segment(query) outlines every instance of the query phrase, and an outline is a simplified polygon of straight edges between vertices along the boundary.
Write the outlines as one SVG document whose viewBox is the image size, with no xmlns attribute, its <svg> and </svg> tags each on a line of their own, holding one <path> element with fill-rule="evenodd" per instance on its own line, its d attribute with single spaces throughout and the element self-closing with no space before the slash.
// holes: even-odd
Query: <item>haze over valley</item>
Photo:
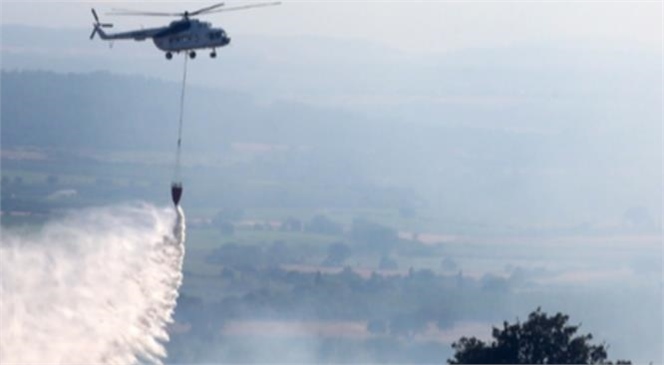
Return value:
<svg viewBox="0 0 664 365">
<path fill-rule="evenodd" d="M 189 63 L 182 146 L 183 208 L 188 217 L 180 290 L 167 340 L 155 335 L 168 354 L 163 363 L 443 363 L 453 356 L 451 344 L 463 336 L 491 340 L 491 326 L 527 317 L 534 309 L 565 313 L 598 343 L 608 344 L 610 360 L 627 359 L 637 363 L 662 361 L 662 55 L 660 50 L 638 43 L 546 38 L 482 46 L 417 51 L 369 39 L 329 35 L 248 34 L 246 29 L 229 31 L 233 43 L 212 59 L 204 52 Z M 86 39 L 90 31 L 81 24 L 51 28 L 18 22 L 3 14 L 0 92 L 2 185 L 1 198 L 3 241 L 46 246 L 48 239 L 28 241 L 28 232 L 60 232 L 62 220 L 76 221 L 91 211 L 102 216 L 121 211 L 144 217 L 125 230 L 166 242 L 171 232 L 184 241 L 184 220 L 180 232 L 167 225 L 176 215 L 163 212 L 173 174 L 183 57 L 177 54 L 170 62 L 149 42 L 107 44 Z M 123 204 L 157 207 L 132 210 Z"/>
</svg>

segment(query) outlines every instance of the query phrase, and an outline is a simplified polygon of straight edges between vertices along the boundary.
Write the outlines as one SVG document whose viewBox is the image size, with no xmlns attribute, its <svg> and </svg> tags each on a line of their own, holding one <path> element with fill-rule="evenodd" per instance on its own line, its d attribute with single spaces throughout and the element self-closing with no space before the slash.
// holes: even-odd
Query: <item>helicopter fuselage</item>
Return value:
<svg viewBox="0 0 664 365">
<path fill-rule="evenodd" d="M 230 43 L 230 39 L 222 28 L 213 28 L 210 23 L 194 20 L 187 20 L 173 21 L 169 27 L 165 27 L 163 31 L 156 33 L 152 38 L 156 47 L 163 51 L 172 52 L 188 51 L 197 49 L 214 48 L 226 46 Z"/>
<path fill-rule="evenodd" d="M 222 28 L 215 28 L 208 22 L 203 22 L 196 19 L 183 19 L 171 22 L 169 26 L 157 28 L 153 28 L 124 32 L 108 34 L 104 32 L 99 25 L 95 25 L 95 32 L 99 33 L 100 37 L 105 40 L 110 40 L 129 39 L 137 41 L 143 41 L 151 37 L 154 43 L 157 48 L 167 53 L 167 58 L 170 58 L 171 52 L 191 52 L 195 50 L 208 48 L 213 50 L 213 56 L 215 48 L 226 46 L 230 43 L 230 39 L 226 33 Z"/>
</svg>

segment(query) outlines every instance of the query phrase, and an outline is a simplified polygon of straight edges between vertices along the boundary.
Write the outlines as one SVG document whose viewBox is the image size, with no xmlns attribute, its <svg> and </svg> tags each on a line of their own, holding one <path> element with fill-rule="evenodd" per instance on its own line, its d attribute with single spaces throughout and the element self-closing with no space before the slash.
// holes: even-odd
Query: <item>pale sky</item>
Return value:
<svg viewBox="0 0 664 365">
<path fill-rule="evenodd" d="M 289 36 L 309 35 L 375 41 L 398 49 L 422 51 L 441 51 L 463 48 L 499 47 L 525 43 L 531 44 L 579 41 L 583 44 L 604 43 L 628 47 L 645 47 L 657 52 L 662 50 L 662 1 L 416 1 L 284 1 L 280 6 L 209 15 L 205 19 L 223 27 L 231 33 Z M 116 31 L 142 27 L 159 26 L 168 22 L 168 18 L 148 17 L 114 17 L 103 14 L 115 7 L 149 11 L 174 11 L 192 10 L 214 4 L 215 1 L 200 2 L 114 1 L 8 1 L 2 0 L 2 23 L 75 28 L 90 27 L 92 19 L 89 8 L 95 7 L 104 21 L 114 22 Z M 248 2 L 226 1 L 227 5 L 245 4 Z"/>
</svg>

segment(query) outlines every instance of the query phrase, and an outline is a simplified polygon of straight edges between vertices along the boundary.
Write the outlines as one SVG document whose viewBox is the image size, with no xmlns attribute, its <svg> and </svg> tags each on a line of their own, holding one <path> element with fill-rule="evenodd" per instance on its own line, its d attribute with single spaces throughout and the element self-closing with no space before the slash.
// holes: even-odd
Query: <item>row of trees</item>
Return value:
<svg viewBox="0 0 664 365">
<path fill-rule="evenodd" d="M 394 245 L 398 240 L 398 235 L 395 229 L 362 218 L 358 218 L 353 220 L 348 236 L 352 240 L 357 242 L 370 244 L 378 242 L 387 246 Z M 293 217 L 289 217 L 283 220 L 280 225 L 279 230 L 290 232 L 302 232 L 333 236 L 340 236 L 344 234 L 344 228 L 342 224 L 324 215 L 316 215 L 308 221 L 304 221 Z M 234 209 L 230 208 L 219 211 L 212 220 L 212 225 L 218 228 L 224 233 L 228 233 L 226 227 L 234 222 L 242 219 L 244 212 L 238 208 Z"/>
<path fill-rule="evenodd" d="M 522 323 L 518 321 L 514 325 L 504 321 L 502 328 L 492 328 L 492 343 L 486 343 L 474 337 L 469 338 L 463 337 L 451 345 L 455 351 L 454 358 L 447 360 L 451 364 L 611 364 L 607 359 L 607 346 L 603 344 L 592 344 L 593 334 L 583 334 L 577 335 L 580 326 L 568 324 L 569 316 L 561 313 L 550 316 L 538 309 L 529 314 L 527 321 Z M 616 364 L 631 364 L 631 361 L 618 360 Z"/>
<path fill-rule="evenodd" d="M 200 299 L 184 295 L 179 298 L 175 317 L 179 323 L 189 323 L 192 327 L 186 337 L 177 338 L 178 346 L 189 347 L 186 342 L 199 340 L 209 344 L 230 339 L 220 337 L 224 321 L 231 319 L 257 319 L 268 318 L 277 319 L 306 320 L 313 316 L 330 320 L 350 317 L 359 320 L 393 311 L 386 319 L 367 319 L 367 331 L 372 334 L 371 341 L 347 347 L 361 353 L 368 350 L 362 346 L 375 346 L 376 341 L 392 343 L 391 348 L 405 350 L 404 344 L 424 343 L 413 339 L 434 320 L 439 328 L 449 328 L 456 320 L 464 317 L 463 308 L 454 308 L 442 301 L 427 309 L 423 307 L 413 312 L 404 311 L 410 304 L 389 299 L 390 303 L 374 302 L 373 308 L 366 308 L 366 296 L 350 306 L 345 305 L 344 297 L 351 296 L 338 286 L 345 281 L 353 291 L 374 292 L 370 295 L 385 297 L 387 291 L 378 290 L 381 286 L 391 292 L 404 292 L 407 298 L 412 294 L 405 287 L 421 286 L 423 277 L 412 276 L 400 279 L 401 285 L 397 281 L 377 283 L 375 278 L 365 281 L 348 271 L 336 275 L 283 273 L 274 278 L 280 281 L 308 283 L 321 289 L 309 292 L 299 288 L 287 296 L 273 296 L 270 289 L 261 289 L 212 305 L 207 305 Z M 606 344 L 592 344 L 593 334 L 579 334 L 580 326 L 569 324 L 569 316 L 561 313 L 549 315 L 538 308 L 530 313 L 526 321 L 513 323 L 503 322 L 502 327 L 493 327 L 492 339 L 489 343 L 473 337 L 462 337 L 451 345 L 454 352 L 453 357 L 447 360 L 449 364 L 609 364 Z M 412 362 L 429 361 L 440 351 L 440 346 L 420 347 L 421 351 L 430 351 L 417 357 L 404 358 L 382 346 L 371 348 L 375 357 L 387 362 L 400 360 Z M 302 306 L 294 309 L 295 303 L 309 304 L 307 314 Z M 343 310 L 330 312 L 323 303 Z M 335 361 L 339 358 L 326 357 L 317 360 Z M 618 360 L 616 364 L 630 364 L 630 361 Z M 294 316 L 293 309 L 300 311 L 299 316 Z M 373 281 L 374 290 L 366 284 Z M 297 302 L 288 302 L 288 298 L 295 298 Z M 429 303 L 431 298 L 419 298 Z M 320 296 L 321 302 L 311 296 Z M 436 318 L 436 312 L 445 314 Z"/>
</svg>

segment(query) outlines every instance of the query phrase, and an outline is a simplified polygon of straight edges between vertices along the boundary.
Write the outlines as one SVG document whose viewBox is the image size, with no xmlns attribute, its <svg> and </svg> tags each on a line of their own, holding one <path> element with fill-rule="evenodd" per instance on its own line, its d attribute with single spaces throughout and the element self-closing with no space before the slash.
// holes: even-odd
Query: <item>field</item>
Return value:
<svg viewBox="0 0 664 365">
<path fill-rule="evenodd" d="M 182 361 L 197 359 L 208 343 L 219 343 L 219 352 L 209 356 L 219 361 L 270 361 L 267 353 L 247 359 L 247 343 L 268 349 L 272 346 L 296 349 L 286 360 L 304 361 L 315 357 L 343 363 L 349 353 L 371 361 L 385 354 L 411 361 L 432 362 L 450 355 L 450 343 L 462 336 L 488 337 L 491 324 L 522 315 L 540 305 L 574 314 L 603 338 L 622 347 L 621 327 L 630 326 L 623 319 L 607 324 L 606 318 L 617 318 L 622 308 L 641 307 L 630 321 L 649 328 L 648 313 L 656 313 L 657 278 L 661 277 L 661 235 L 644 232 L 575 230 L 523 231 L 508 229 L 489 234 L 486 227 L 441 218 L 432 207 L 418 200 L 366 205 L 354 200 L 371 194 L 338 186 L 329 193 L 342 197 L 334 201 L 325 198 L 330 187 L 256 175 L 247 167 L 246 175 L 224 176 L 222 163 L 211 177 L 205 178 L 208 167 L 188 168 L 183 204 L 188 219 L 184 276 L 169 352 Z M 170 206 L 168 156 L 159 154 L 98 155 L 84 160 L 83 153 L 69 154 L 32 150 L 28 152 L 3 152 L 1 228 L 34 230 L 72 209 L 146 201 L 159 206 Z M 624 298 L 613 298 L 617 286 L 629 287 L 634 297 L 648 298 L 637 305 Z M 616 304 L 596 308 L 597 301 Z"/>
</svg>

